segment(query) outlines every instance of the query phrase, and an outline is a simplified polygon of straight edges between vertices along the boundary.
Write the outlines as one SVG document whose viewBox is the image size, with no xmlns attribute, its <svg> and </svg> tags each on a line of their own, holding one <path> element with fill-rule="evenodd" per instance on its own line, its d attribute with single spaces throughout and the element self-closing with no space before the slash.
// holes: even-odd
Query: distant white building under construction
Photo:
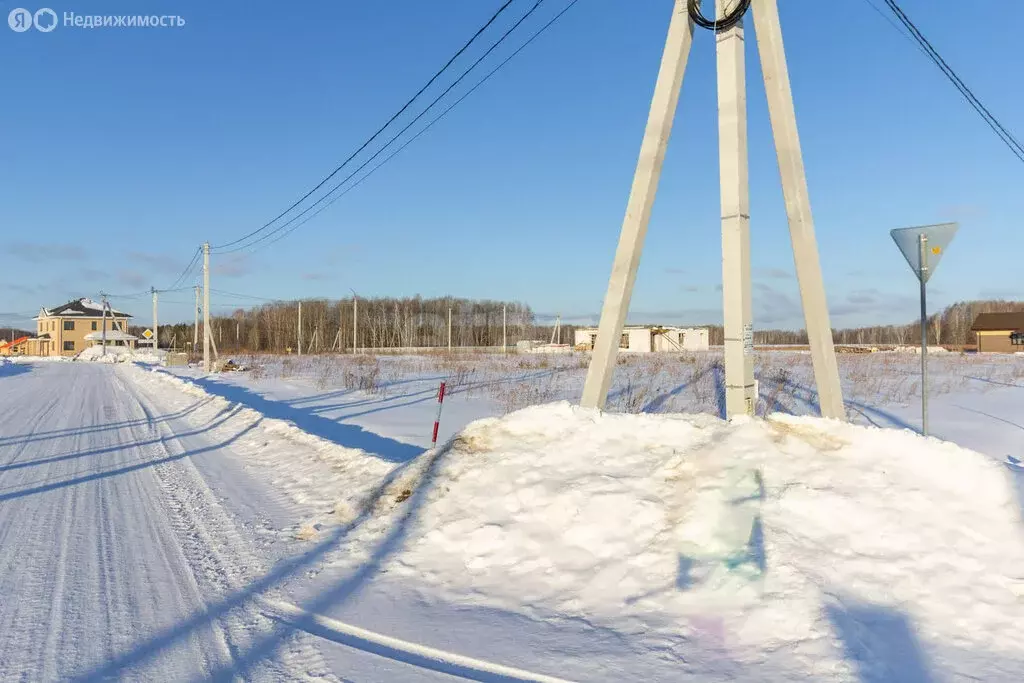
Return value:
<svg viewBox="0 0 1024 683">
<path fill-rule="evenodd" d="M 686 328 L 649 325 L 647 326 L 626 326 L 621 336 L 619 347 L 620 352 L 676 352 L 709 350 L 709 331 L 705 328 Z M 575 333 L 575 349 L 580 350 L 592 350 L 596 342 L 598 328 L 576 328 Z"/>
</svg>

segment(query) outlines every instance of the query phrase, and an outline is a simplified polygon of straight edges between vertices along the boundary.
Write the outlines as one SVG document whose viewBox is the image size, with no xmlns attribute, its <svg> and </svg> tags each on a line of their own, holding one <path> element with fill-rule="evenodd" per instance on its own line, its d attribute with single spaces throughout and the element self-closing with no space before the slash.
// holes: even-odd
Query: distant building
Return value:
<svg viewBox="0 0 1024 683">
<path fill-rule="evenodd" d="M 32 337 L 24 336 L 5 342 L 0 342 L 0 356 L 4 356 L 27 355 L 28 344 Z"/>
<path fill-rule="evenodd" d="M 619 350 L 625 352 L 667 352 L 702 351 L 709 349 L 709 331 L 705 328 L 690 328 L 655 326 L 625 326 L 620 339 Z M 576 328 L 575 333 L 575 348 L 582 350 L 592 350 L 596 341 L 598 328 Z"/>
<path fill-rule="evenodd" d="M 128 346 L 134 348 L 137 338 L 128 333 L 128 322 L 132 316 L 109 308 L 104 318 L 102 304 L 83 297 L 52 309 L 43 308 L 35 319 L 37 323 L 37 337 L 28 340 L 27 355 L 40 356 L 49 356 L 53 355 L 74 356 L 90 346 L 101 344 L 105 329 L 107 346 Z"/>
<path fill-rule="evenodd" d="M 971 329 L 977 336 L 978 352 L 997 352 L 1001 353 L 1024 352 L 1024 312 L 1013 313 L 1003 312 L 1001 313 L 981 313 L 976 318 Z"/>
</svg>

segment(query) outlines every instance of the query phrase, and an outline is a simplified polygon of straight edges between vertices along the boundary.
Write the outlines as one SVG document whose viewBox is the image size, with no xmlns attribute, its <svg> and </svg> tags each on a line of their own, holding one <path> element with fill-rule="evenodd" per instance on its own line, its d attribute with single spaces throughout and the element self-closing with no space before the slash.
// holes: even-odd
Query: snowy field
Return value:
<svg viewBox="0 0 1024 683">
<path fill-rule="evenodd" d="M 559 401 L 579 402 L 589 355 L 478 354 L 425 356 L 386 356 L 238 357 L 233 360 L 250 368 L 249 372 L 220 375 L 211 388 L 229 398 L 244 401 L 247 393 L 273 402 L 266 407 L 312 431 L 330 421 L 359 425 L 373 432 L 423 447 L 428 446 L 439 382 L 448 382 L 442 422 L 442 441 L 478 418 L 499 416 L 530 406 Z M 1024 355 L 986 355 L 939 352 L 929 354 L 929 390 L 932 434 L 1001 459 L 1011 453 L 1020 453 L 1022 403 L 1014 387 L 1024 385 Z M 720 353 L 621 355 L 608 402 L 608 412 L 660 414 L 682 412 L 724 416 L 724 372 Z M 855 424 L 920 431 L 920 356 L 913 351 L 838 355 L 848 419 Z M 758 414 L 816 415 L 818 411 L 810 354 L 799 352 L 763 352 L 756 355 L 755 375 L 759 382 Z"/>
<path fill-rule="evenodd" d="M 695 681 L 1019 681 L 1024 670 L 1024 475 L 1004 465 L 1006 455 L 1024 455 L 1024 357 L 938 354 L 931 359 L 932 439 L 919 437 L 919 357 L 908 352 L 840 356 L 850 425 L 817 419 L 808 354 L 775 352 L 758 355 L 759 418 L 723 422 L 721 357 L 713 353 L 623 357 L 606 414 L 574 408 L 586 370 L 585 356 L 236 357 L 248 371 L 205 376 L 195 368 L 164 368 L 142 363 L 4 363 L 0 374 L 0 680 L 205 680 L 235 674 L 254 680 L 425 681 L 456 680 Z M 438 450 L 428 449 L 440 381 L 448 382 Z"/>
</svg>

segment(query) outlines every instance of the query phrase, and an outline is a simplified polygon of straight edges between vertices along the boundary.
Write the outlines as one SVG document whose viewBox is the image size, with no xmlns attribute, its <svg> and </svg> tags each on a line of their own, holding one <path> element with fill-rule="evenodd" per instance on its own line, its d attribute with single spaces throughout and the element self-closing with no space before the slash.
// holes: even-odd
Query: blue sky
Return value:
<svg viewBox="0 0 1024 683">
<path fill-rule="evenodd" d="M 52 33 L 0 31 L 0 60 L 6 92 L 0 118 L 5 133 L 0 160 L 0 327 L 16 322 L 9 316 L 101 291 L 128 293 L 169 286 L 204 239 L 216 244 L 235 239 L 277 215 L 342 160 L 399 107 L 500 4 L 497 0 L 399 0 L 284 3 L 177 1 L 145 2 L 145 13 L 182 15 L 185 27 L 87 29 L 59 26 Z M 537 312 L 584 316 L 600 310 L 672 5 L 671 0 L 582 0 L 555 25 L 452 113 L 356 189 L 273 248 L 214 258 L 214 289 L 272 298 L 396 295 L 449 295 L 524 300 Z M 1024 290 L 1023 167 L 926 59 L 862 0 L 781 0 L 783 26 L 829 303 L 835 327 L 911 321 L 917 313 L 916 282 L 888 234 L 890 228 L 957 219 L 962 229 L 931 282 L 933 306 L 979 297 L 1019 297 Z M 717 139 L 713 43 L 711 33 L 699 30 L 685 79 L 677 119 L 631 307 L 631 319 L 672 323 L 718 322 L 721 317 Z M 752 29 L 748 20 L 748 91 L 755 326 L 796 327 L 802 325 L 788 233 Z M 1007 86 L 1024 65 L 1017 29 L 1024 20 L 1024 3 L 1010 3 L 983 35 L 965 30 L 958 4 L 903 0 L 905 10 L 1003 124 L 1024 138 L 1024 90 Z M 50 5 L 61 14 L 136 14 L 140 2 L 79 2 Z M 545 0 L 525 30 L 493 56 L 498 61 L 569 0 Z M 165 294 L 163 320 L 191 319 L 190 292 Z M 115 300 L 116 305 L 148 320 L 149 298 Z M 219 312 L 246 301 L 215 295 Z M 526 12 L 532 0 L 515 0 L 511 18 Z M 0 2 L 3 16 L 23 2 Z"/>
</svg>

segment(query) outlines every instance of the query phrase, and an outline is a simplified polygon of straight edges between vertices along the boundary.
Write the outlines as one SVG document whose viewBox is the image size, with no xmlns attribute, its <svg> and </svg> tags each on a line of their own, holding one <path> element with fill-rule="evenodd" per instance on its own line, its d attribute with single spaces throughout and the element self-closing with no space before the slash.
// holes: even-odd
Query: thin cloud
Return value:
<svg viewBox="0 0 1024 683">
<path fill-rule="evenodd" d="M 755 317 L 758 322 L 770 326 L 793 322 L 802 318 L 802 307 L 790 294 L 765 283 L 754 283 L 753 301 L 755 312 Z"/>
<path fill-rule="evenodd" d="M 846 301 L 851 304 L 865 305 L 878 303 L 881 293 L 876 289 L 870 289 L 866 290 L 860 290 L 849 293 L 846 298 Z"/>
<path fill-rule="evenodd" d="M 774 279 L 789 279 L 793 278 L 793 274 L 786 270 L 778 268 L 767 267 L 769 268 L 754 268 L 753 273 L 755 277 L 760 277 Z"/>
<path fill-rule="evenodd" d="M 118 281 L 123 284 L 127 285 L 134 288 L 140 288 L 146 285 L 146 278 L 143 274 L 133 271 L 120 271 L 118 274 Z"/>
<path fill-rule="evenodd" d="M 1017 290 L 998 288 L 989 288 L 980 291 L 978 297 L 982 299 L 1011 300 L 1018 300 L 1024 297 L 1024 290 Z"/>
<path fill-rule="evenodd" d="M 249 273 L 251 269 L 248 256 L 243 254 L 237 254 L 218 261 L 211 265 L 211 273 L 222 277 L 233 278 L 241 277 Z"/>
<path fill-rule="evenodd" d="M 162 273 L 175 273 L 180 271 L 183 266 L 179 260 L 162 253 L 153 253 L 138 251 L 133 251 L 126 254 L 127 258 L 137 265 L 141 264 L 146 266 L 151 270 Z"/>
<path fill-rule="evenodd" d="M 329 279 L 328 275 L 322 273 L 310 272 L 300 274 L 300 279 L 308 281 L 321 281 Z"/>
<path fill-rule="evenodd" d="M 55 261 L 78 260 L 87 258 L 85 250 L 78 246 L 65 244 L 45 244 L 39 243 L 17 242 L 7 247 L 8 254 L 33 263 L 42 263 Z"/>
</svg>

